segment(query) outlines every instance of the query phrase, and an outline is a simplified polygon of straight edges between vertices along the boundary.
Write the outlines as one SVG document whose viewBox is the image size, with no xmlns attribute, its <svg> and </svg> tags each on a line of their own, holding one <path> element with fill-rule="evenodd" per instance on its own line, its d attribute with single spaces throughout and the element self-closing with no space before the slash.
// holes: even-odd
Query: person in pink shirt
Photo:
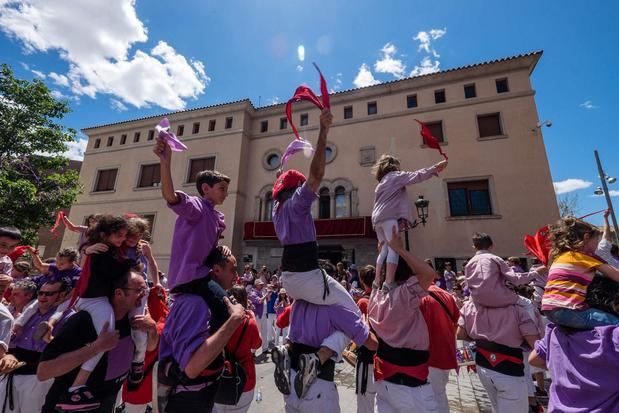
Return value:
<svg viewBox="0 0 619 413">
<path fill-rule="evenodd" d="M 476 304 L 488 307 L 502 307 L 517 304 L 520 300 L 522 305 L 527 305 L 514 291 L 507 287 L 506 280 L 515 285 L 527 284 L 536 277 L 547 273 L 546 267 L 538 267 L 528 273 L 517 273 L 500 257 L 492 253 L 493 243 L 491 237 L 484 233 L 475 233 L 472 238 L 473 246 L 477 253 L 469 260 L 465 267 L 465 277 L 472 299 Z"/>
<path fill-rule="evenodd" d="M 421 260 L 414 256 L 404 248 L 396 228 L 393 227 L 389 244 L 400 257 L 393 283 L 385 282 L 377 275 L 378 282 L 374 282 L 368 309 L 368 319 L 378 338 L 378 346 L 374 360 L 374 372 L 376 383 L 376 413 L 412 411 L 437 412 L 437 405 L 433 391 L 427 380 L 429 372 L 429 338 L 428 329 L 420 308 L 422 299 L 435 277 L 434 269 Z"/>
<path fill-rule="evenodd" d="M 374 206 L 371 217 L 373 226 L 377 234 L 379 241 L 383 243 L 376 262 L 376 274 L 382 274 L 383 262 L 387 261 L 386 274 L 386 283 L 393 283 L 395 271 L 398 264 L 398 255 L 387 243 L 391 238 L 392 228 L 408 227 L 412 221 L 412 206 L 407 194 L 406 186 L 427 180 L 441 172 L 447 165 L 446 159 L 430 167 L 413 172 L 401 171 L 400 160 L 390 155 L 383 154 L 372 168 L 372 173 L 378 182 L 375 192 Z"/>
</svg>

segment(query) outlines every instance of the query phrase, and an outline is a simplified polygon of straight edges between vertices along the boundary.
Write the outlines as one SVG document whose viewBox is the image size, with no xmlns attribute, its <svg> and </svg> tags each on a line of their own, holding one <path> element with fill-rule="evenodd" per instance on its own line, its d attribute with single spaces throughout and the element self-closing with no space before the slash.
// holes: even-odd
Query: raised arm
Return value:
<svg viewBox="0 0 619 413">
<path fill-rule="evenodd" d="M 432 283 L 435 277 L 435 270 L 422 260 L 416 257 L 404 248 L 402 241 L 396 228 L 392 228 L 392 240 L 388 242 L 390 247 L 397 252 L 399 256 L 403 258 L 417 278 L 421 287 L 426 291 Z"/>
<path fill-rule="evenodd" d="M 148 272 L 151 279 L 154 285 L 160 285 L 159 275 L 159 271 L 157 263 L 153 255 L 151 245 L 146 241 L 142 240 L 141 242 L 140 240 L 142 253 L 146 258 L 148 262 Z"/>
<path fill-rule="evenodd" d="M 38 254 L 38 252 L 35 248 L 31 247 L 29 249 L 31 253 L 32 261 L 34 265 L 37 269 L 39 271 L 43 274 L 45 274 L 49 271 L 50 264 L 43 263 Z"/>
<path fill-rule="evenodd" d="M 512 268 L 508 266 L 506 262 L 500 258 L 498 258 L 495 260 L 498 264 L 501 273 L 507 280 L 516 285 L 520 285 L 525 284 L 533 280 L 538 274 L 544 276 L 548 271 L 547 267 L 543 266 L 538 267 L 534 270 L 532 270 L 527 273 L 519 273 L 515 272 Z"/>
<path fill-rule="evenodd" d="M 63 223 L 67 229 L 73 232 L 81 232 L 82 228 L 81 227 L 74 224 L 70 221 L 66 215 L 63 215 L 62 222 L 63 220 Z"/>
<path fill-rule="evenodd" d="M 168 203 L 172 205 L 180 202 L 180 199 L 176 193 L 173 185 L 171 171 L 171 162 L 172 152 L 169 145 L 163 139 L 157 138 L 153 152 L 160 157 L 160 166 L 161 188 L 163 197 Z"/>
<path fill-rule="evenodd" d="M 601 272 L 604 276 L 615 281 L 615 282 L 619 282 L 619 269 L 618 269 L 611 265 L 605 264 L 598 266 L 596 269 Z"/>
<path fill-rule="evenodd" d="M 333 117 L 329 109 L 323 109 L 320 118 L 320 131 L 313 158 L 310 167 L 310 172 L 307 183 L 312 192 L 317 192 L 325 173 L 326 157 L 326 141 L 328 132 L 332 122 Z"/>
<path fill-rule="evenodd" d="M 609 220 L 610 209 L 607 209 L 604 213 L 604 221 L 603 238 L 611 243 L 612 241 L 610 229 Z"/>
</svg>

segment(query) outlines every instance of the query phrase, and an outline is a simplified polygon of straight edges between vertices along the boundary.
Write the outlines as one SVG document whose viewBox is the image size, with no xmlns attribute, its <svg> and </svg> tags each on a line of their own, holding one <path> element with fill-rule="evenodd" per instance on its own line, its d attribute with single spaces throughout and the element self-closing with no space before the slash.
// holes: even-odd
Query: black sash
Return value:
<svg viewBox="0 0 619 413">
<path fill-rule="evenodd" d="M 281 262 L 282 266 L 282 271 L 295 272 L 304 272 L 314 270 L 319 268 L 318 261 L 318 247 L 315 241 L 308 242 L 299 244 L 285 245 L 284 248 Z"/>
</svg>

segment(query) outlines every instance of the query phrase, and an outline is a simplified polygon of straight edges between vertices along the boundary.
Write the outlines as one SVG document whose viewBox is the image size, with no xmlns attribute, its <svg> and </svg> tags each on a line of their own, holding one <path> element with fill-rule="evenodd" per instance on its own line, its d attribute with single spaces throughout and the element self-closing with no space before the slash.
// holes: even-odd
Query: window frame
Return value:
<svg viewBox="0 0 619 413">
<path fill-rule="evenodd" d="M 190 180 L 191 176 L 192 169 L 192 165 L 194 161 L 203 160 L 211 158 L 214 158 L 213 165 L 213 169 L 211 170 L 216 170 L 217 160 L 217 155 L 213 154 L 206 154 L 202 155 L 198 155 L 188 159 L 186 171 L 184 184 L 190 185 L 195 184 L 196 180 Z M 202 168 L 200 171 L 208 169 Z"/>
<path fill-rule="evenodd" d="M 215 131 L 216 125 L 216 119 L 213 119 L 209 120 L 208 128 L 208 132 L 212 132 Z"/>
<path fill-rule="evenodd" d="M 179 137 L 184 135 L 184 124 L 181 124 L 177 126 L 177 131 L 176 136 L 178 136 Z"/>
<path fill-rule="evenodd" d="M 434 98 L 435 104 L 440 104 L 445 103 L 447 102 L 446 95 L 446 91 L 443 87 L 443 89 L 440 89 L 434 90 Z M 439 95 L 440 97 L 442 93 L 442 101 L 439 101 Z"/>
<path fill-rule="evenodd" d="M 318 219 L 331 219 L 331 197 L 330 188 L 324 186 L 319 189 L 318 194 L 319 198 L 318 201 Z M 324 206 L 325 208 L 324 201 L 328 198 L 328 208 L 326 208 L 327 214 L 322 214 Z"/>
<path fill-rule="evenodd" d="M 431 131 L 432 132 L 432 127 L 433 127 L 438 124 L 440 125 L 441 129 L 441 135 L 440 137 L 433 133 L 432 134 L 434 137 L 438 139 L 439 143 L 439 144 L 443 144 L 447 143 L 446 139 L 445 138 L 445 131 L 444 124 L 442 119 L 438 120 L 430 121 L 424 123 Z M 424 145 L 423 138 L 422 137 L 421 144 L 423 147 Z"/>
<path fill-rule="evenodd" d="M 107 141 L 106 146 L 109 147 L 113 146 L 114 136 L 109 136 L 107 139 Z"/>
<path fill-rule="evenodd" d="M 448 209 L 450 218 L 465 218 L 491 216 L 495 214 L 493 200 L 491 182 L 490 178 L 475 178 L 477 179 L 459 180 L 451 180 L 446 183 Z M 462 214 L 454 214 L 454 208 L 452 202 L 452 191 L 460 191 L 458 190 L 464 191 L 464 199 L 466 203 L 466 211 Z M 474 192 L 484 192 L 487 196 L 487 205 L 488 209 L 480 212 L 474 212 L 474 204 L 475 200 L 470 195 Z"/>
<path fill-rule="evenodd" d="M 284 130 L 288 128 L 288 121 L 287 117 L 281 117 L 280 120 L 280 130 Z"/>
<path fill-rule="evenodd" d="M 502 117 L 500 112 L 493 112 L 487 113 L 476 114 L 476 118 L 477 136 L 478 140 L 486 140 L 493 139 L 499 137 L 506 137 Z M 498 120 L 499 134 L 488 135 L 482 136 L 480 126 L 479 119 L 485 117 L 489 117 L 497 115 Z"/>
<path fill-rule="evenodd" d="M 469 83 L 471 84 L 466 84 L 463 86 L 464 96 L 465 99 L 470 99 L 475 98 L 477 97 L 476 90 L 476 84 L 474 83 Z M 467 96 L 467 89 L 468 91 L 472 90 L 472 96 Z"/>
<path fill-rule="evenodd" d="M 126 143 L 127 138 L 127 134 L 121 134 L 120 146 L 121 145 L 125 145 Z"/>
<path fill-rule="evenodd" d="M 343 111 L 343 115 L 345 120 L 349 119 L 353 119 L 354 116 L 353 107 L 352 105 L 347 105 L 349 106 L 344 106 Z M 350 116 L 347 116 L 348 115 Z"/>
<path fill-rule="evenodd" d="M 147 140 L 147 141 L 151 141 L 154 140 L 155 132 L 155 130 L 151 129 L 148 131 Z"/>
<path fill-rule="evenodd" d="M 226 117 L 225 120 L 225 129 L 231 129 L 233 125 L 233 117 Z"/>
<path fill-rule="evenodd" d="M 495 79 L 495 83 L 496 89 L 497 94 L 507 93 L 510 91 L 509 82 L 507 77 L 502 77 L 504 78 L 499 78 Z M 500 89 L 499 86 L 500 82 L 502 85 L 504 81 L 505 89 L 503 90 L 498 90 Z"/>
<path fill-rule="evenodd" d="M 137 183 L 136 185 L 136 189 L 142 189 L 159 188 L 161 184 L 161 174 L 160 163 L 154 162 L 156 163 L 148 163 L 140 164 L 138 175 Z M 159 167 L 159 178 L 158 185 L 154 185 L 155 181 L 154 178 L 150 185 L 142 185 L 142 181 L 144 176 L 144 168 L 149 167 L 153 167 Z"/>
<path fill-rule="evenodd" d="M 260 123 L 260 133 L 267 133 L 268 131 L 268 120 L 262 120 Z"/>
<path fill-rule="evenodd" d="M 91 193 L 103 193 L 114 192 L 117 184 L 119 167 L 107 167 L 105 168 L 97 169 L 96 171 L 94 184 Z M 115 171 L 114 181 L 110 190 L 109 188 L 103 189 L 98 189 L 101 178 L 101 174 L 110 171 Z"/>
<path fill-rule="evenodd" d="M 419 107 L 418 106 L 418 98 L 417 94 L 406 95 L 406 101 L 407 109 L 411 109 Z M 412 98 L 413 100 L 414 98 L 414 105 L 411 105 L 410 103 Z"/>
<path fill-rule="evenodd" d="M 194 122 L 192 125 L 192 134 L 198 134 L 200 130 L 200 122 Z"/>
<path fill-rule="evenodd" d="M 94 142 L 93 147 L 95 149 L 99 149 L 101 144 L 101 140 L 100 138 L 96 138 Z"/>
<path fill-rule="evenodd" d="M 303 113 L 301 114 L 300 115 L 300 120 L 299 125 L 302 126 L 308 126 L 309 122 L 309 117 L 308 113 Z"/>
<path fill-rule="evenodd" d="M 141 133 L 139 132 L 135 132 L 134 134 L 133 143 L 139 143 L 140 139 L 141 135 L 140 137 Z"/>
<path fill-rule="evenodd" d="M 370 101 L 372 102 L 367 102 L 367 115 L 370 116 L 378 115 L 378 108 L 377 101 Z M 370 108 L 374 108 L 374 112 L 372 114 Z"/>
</svg>

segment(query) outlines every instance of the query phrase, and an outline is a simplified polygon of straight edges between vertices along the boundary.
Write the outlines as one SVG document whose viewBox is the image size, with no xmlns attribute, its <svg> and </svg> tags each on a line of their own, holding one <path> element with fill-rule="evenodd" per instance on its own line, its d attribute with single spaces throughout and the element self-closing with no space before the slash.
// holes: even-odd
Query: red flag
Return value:
<svg viewBox="0 0 619 413">
<path fill-rule="evenodd" d="M 442 150 L 439 143 L 438 139 L 432 135 L 428 127 L 422 122 L 416 119 L 415 120 L 421 127 L 420 133 L 423 139 L 424 144 L 431 148 L 438 150 L 441 155 L 447 160 L 449 159 L 446 154 Z"/>
<path fill-rule="evenodd" d="M 15 262 L 24 254 L 29 251 L 34 252 L 33 248 L 29 246 L 17 246 L 8 254 L 7 254 L 12 261 Z"/>
<path fill-rule="evenodd" d="M 53 235 L 52 239 L 54 239 L 58 237 L 58 235 L 56 231 L 60 223 L 64 217 L 65 216 L 63 211 L 59 211 L 57 214 L 55 223 L 51 229 L 50 230 L 50 231 Z"/>
<path fill-rule="evenodd" d="M 545 226 L 538 230 L 534 236 L 529 235 L 525 235 L 524 240 L 525 246 L 530 253 L 536 257 L 542 262 L 544 266 L 548 265 L 550 252 L 550 243 L 547 237 L 549 226 Z"/>
<path fill-rule="evenodd" d="M 314 62 L 314 65 L 320 76 L 322 98 L 321 101 L 309 87 L 302 85 L 297 88 L 292 98 L 287 101 L 286 108 L 286 115 L 289 123 L 297 139 L 301 139 L 298 133 L 298 131 L 292 119 L 292 104 L 303 100 L 311 102 L 320 109 L 329 108 L 330 104 L 326 82 L 318 67 Z"/>
</svg>

